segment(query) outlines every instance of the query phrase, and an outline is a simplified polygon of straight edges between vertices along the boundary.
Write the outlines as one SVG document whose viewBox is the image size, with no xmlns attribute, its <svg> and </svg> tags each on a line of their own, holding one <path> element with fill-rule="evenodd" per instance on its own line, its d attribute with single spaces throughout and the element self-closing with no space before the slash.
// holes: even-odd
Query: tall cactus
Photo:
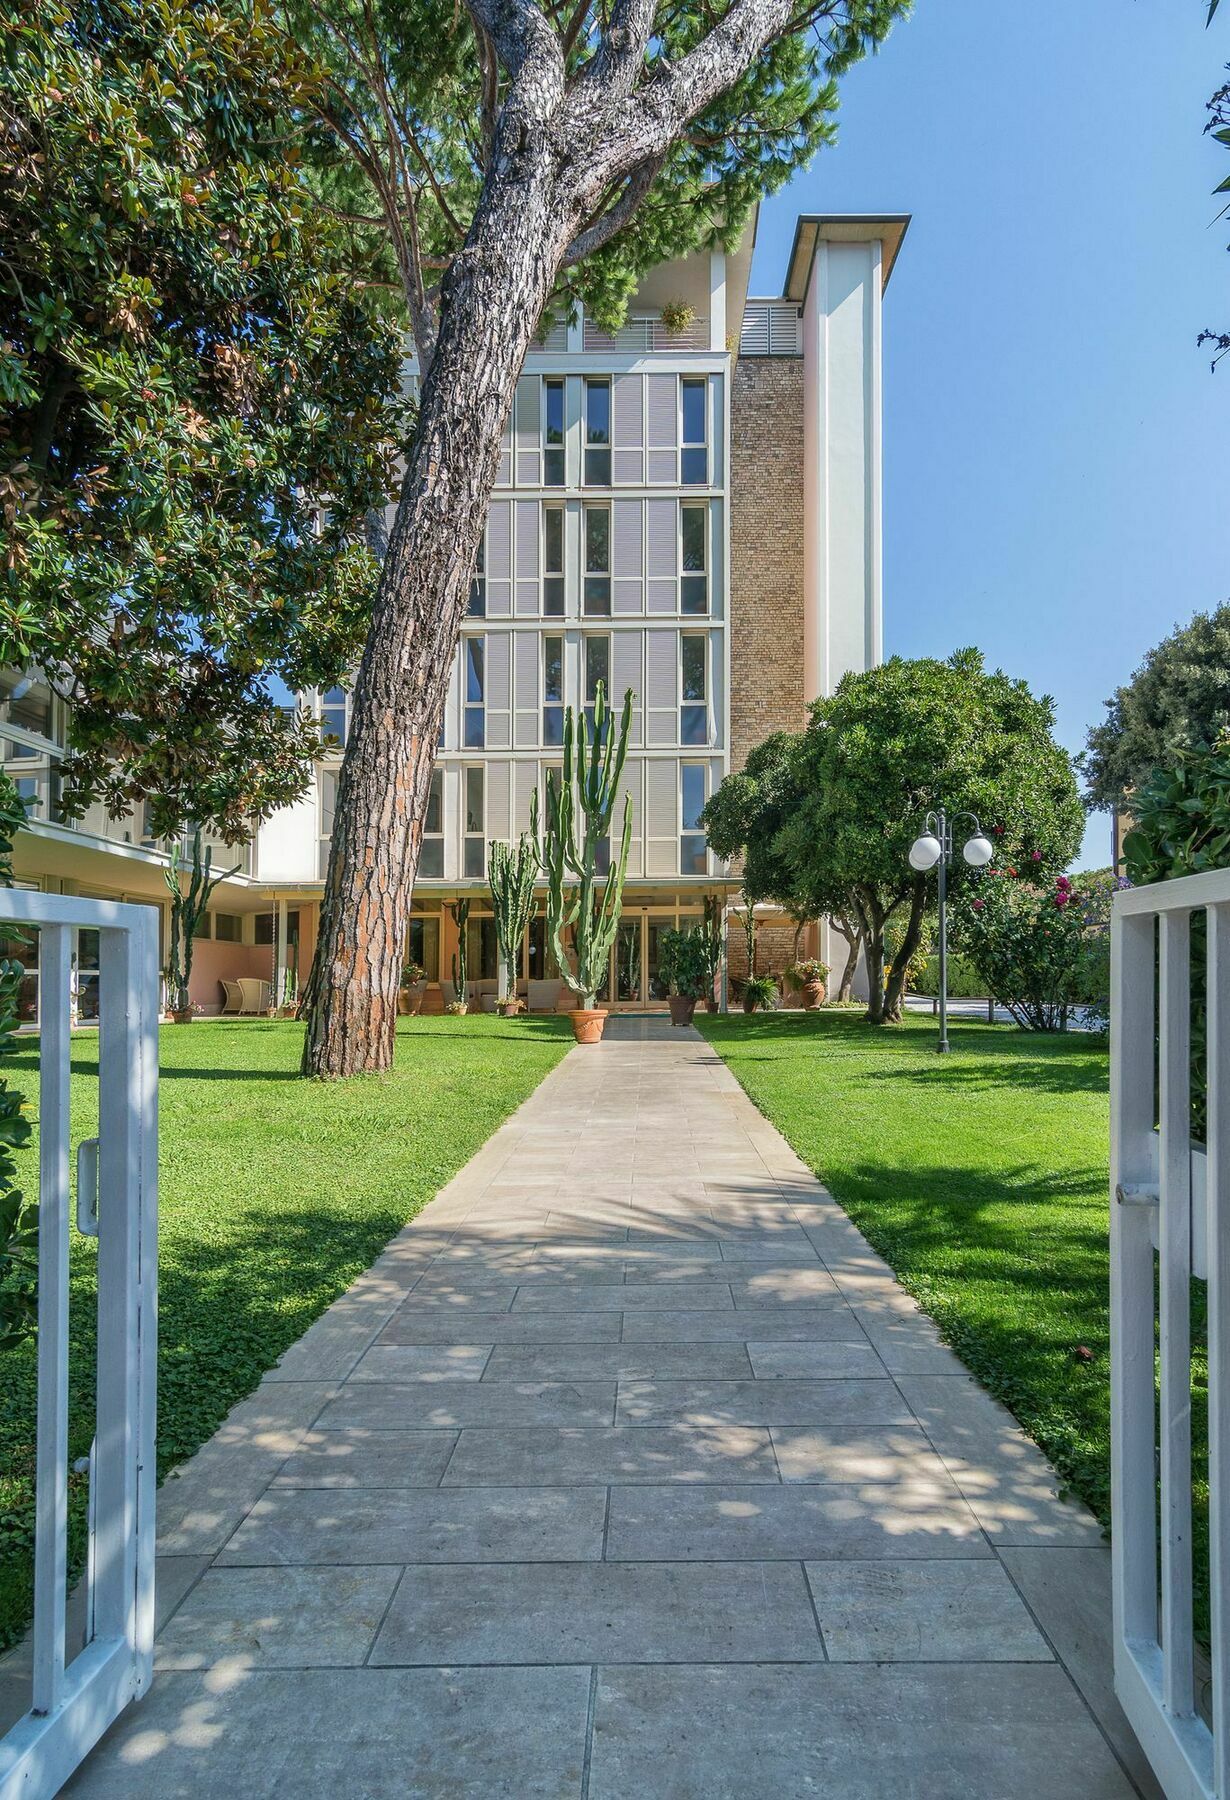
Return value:
<svg viewBox="0 0 1230 1800">
<path fill-rule="evenodd" d="M 449 911 L 457 931 L 457 950 L 452 957 L 452 981 L 455 1003 L 464 1006 L 467 1002 L 468 972 L 468 925 L 470 902 L 468 898 L 462 898 L 449 905 Z"/>
<path fill-rule="evenodd" d="M 565 715 L 562 781 L 557 785 L 548 774 L 546 827 L 543 850 L 548 882 L 547 915 L 554 954 L 563 979 L 577 996 L 581 1008 L 592 1010 L 618 928 L 632 829 L 632 799 L 626 794 L 620 852 L 611 858 L 607 875 L 599 876 L 596 866 L 600 842 L 609 835 L 630 737 L 633 697 L 630 688 L 625 695 L 618 733 L 613 731 L 603 686 L 599 683 L 595 697 L 592 745 L 587 719 L 569 707 Z M 576 966 L 574 973 L 563 940 L 566 927 L 572 926 Z"/>
<path fill-rule="evenodd" d="M 190 1017 L 191 1005 L 189 988 L 196 932 L 216 886 L 237 872 L 240 865 L 216 875 L 212 873 L 212 853 L 207 847 L 202 858 L 202 833 L 198 826 L 193 833 L 188 890 L 184 891 L 181 878 L 183 863 L 179 840 L 172 842 L 164 880 L 171 896 L 171 907 L 167 978 L 172 991 L 173 1012 Z"/>
<path fill-rule="evenodd" d="M 492 841 L 489 847 L 488 876 L 500 957 L 498 997 L 502 1000 L 516 993 L 519 954 L 524 935 L 535 910 L 534 890 L 541 862 L 541 853 L 538 841 L 538 808 L 536 793 L 531 796 L 530 829 L 520 836 L 515 847 L 504 841 Z"/>
</svg>

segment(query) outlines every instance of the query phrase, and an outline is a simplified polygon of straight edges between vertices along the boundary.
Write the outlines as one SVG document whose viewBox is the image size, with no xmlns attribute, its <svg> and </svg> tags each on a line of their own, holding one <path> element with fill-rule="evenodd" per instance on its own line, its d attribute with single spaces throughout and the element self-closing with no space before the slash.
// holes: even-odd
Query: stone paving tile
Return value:
<svg viewBox="0 0 1230 1800">
<path fill-rule="evenodd" d="M 751 1377 L 753 1370 L 748 1351 L 742 1344 L 713 1345 L 642 1343 L 624 1343 L 608 1345 L 549 1344 L 545 1345 L 503 1345 L 492 1350 L 484 1374 L 484 1380 L 618 1379 L 657 1379 L 669 1377 Z"/>
<path fill-rule="evenodd" d="M 632 1283 L 586 1286 L 583 1305 L 601 1310 L 632 1312 L 644 1310 L 699 1310 L 732 1309 L 729 1287 L 717 1280 L 692 1284 L 672 1284 Z M 575 1287 L 545 1281 L 523 1284 L 518 1291 L 513 1311 L 569 1311 L 578 1304 Z"/>
<path fill-rule="evenodd" d="M 317 1423 L 323 1430 L 346 1426 L 435 1429 L 466 1426 L 592 1424 L 612 1424 L 616 1388 L 612 1381 L 568 1382 L 391 1384 L 365 1383 L 349 1385 L 323 1410 Z"/>
<path fill-rule="evenodd" d="M 218 1567 L 314 1564 L 345 1565 L 445 1562 L 472 1563 L 600 1558 L 602 1549 L 605 1502 L 601 1489 L 492 1486 L 468 1489 L 271 1489 L 248 1516 L 217 1560 Z"/>
<path fill-rule="evenodd" d="M 639 1427 L 578 1428 L 463 1431 L 443 1477 L 443 1485 L 608 1485 L 636 1482 L 731 1482 L 780 1483 L 768 1430 L 736 1426 L 701 1428 Z"/>
<path fill-rule="evenodd" d="M 363 1487 L 437 1487 L 456 1444 L 456 1430 L 371 1430 L 362 1428 L 308 1432 L 297 1451 L 283 1463 L 272 1484 L 274 1489 L 285 1487 L 340 1488 Z"/>
<path fill-rule="evenodd" d="M 440 1345 L 380 1345 L 368 1350 L 351 1372 L 352 1381 L 403 1382 L 432 1382 L 481 1379 L 491 1353 L 490 1343 Z"/>
<path fill-rule="evenodd" d="M 77 1800 L 209 1800 L 224 1793 L 248 1800 L 528 1800 L 580 1800 L 590 1687 L 589 1668 L 242 1671 L 224 1682 L 211 1675 L 168 1675 L 158 1678 L 146 1700 L 128 1710 L 64 1792 Z"/>
<path fill-rule="evenodd" d="M 1053 1655 L 1000 1562 L 989 1556 L 978 1561 L 908 1561 L 854 1560 L 807 1562 L 807 1572 L 828 1657 L 832 1662 L 1005 1662 L 1054 1661 Z"/>
<path fill-rule="evenodd" d="M 753 1269 L 731 1273 L 732 1293 L 736 1307 L 763 1308 L 797 1305 L 812 1306 L 828 1297 L 842 1299 L 839 1288 L 828 1270 L 817 1264 Z"/>
<path fill-rule="evenodd" d="M 668 1342 L 783 1342 L 841 1341 L 859 1343 L 866 1341 L 853 1313 L 835 1296 L 819 1296 L 813 1308 L 748 1309 L 732 1312 L 663 1311 L 624 1317 L 623 1341 Z"/>
<path fill-rule="evenodd" d="M 768 1380 L 621 1382 L 615 1421 L 620 1424 L 749 1425 L 829 1425 L 870 1426 L 909 1423 L 912 1418 L 894 1383 L 887 1379 L 852 1380 L 837 1378 L 829 1380 Z"/>
<path fill-rule="evenodd" d="M 614 1312 L 602 1313 L 579 1311 L 544 1313 L 478 1313 L 467 1309 L 451 1316 L 436 1309 L 417 1310 L 412 1304 L 395 1316 L 380 1335 L 376 1347 L 419 1344 L 466 1345 L 476 1340 L 487 1345 L 528 1343 L 616 1344 L 620 1339 L 620 1315 Z M 577 1294 L 576 1305 L 582 1307 L 585 1295 Z"/>
<path fill-rule="evenodd" d="M 784 1482 L 883 1484 L 926 1482 L 954 1492 L 960 1491 L 925 1433 L 911 1421 L 909 1425 L 869 1430 L 837 1426 L 772 1429 L 772 1438 Z"/>
<path fill-rule="evenodd" d="M 1134 1791 L 1064 1672 L 1056 1666 L 963 1665 L 827 1665 L 818 1667 L 605 1667 L 599 1670 L 589 1790 L 590 1800 L 842 1800 L 1130 1800 Z"/>
<path fill-rule="evenodd" d="M 161 1633 L 155 1656 L 155 1670 L 194 1670 L 226 1665 L 229 1673 L 237 1667 L 335 1667 L 360 1665 L 372 1644 L 399 1577 L 397 1568 L 215 1568 L 207 1571 Z"/>
<path fill-rule="evenodd" d="M 747 1486 L 743 1474 L 732 1474 L 730 1483 L 680 1491 L 662 1487 L 612 1490 L 606 1555 L 613 1560 L 677 1560 L 736 1561 L 749 1559 L 914 1558 L 992 1557 L 969 1509 L 953 1486 L 911 1489 L 904 1483 L 864 1484 L 855 1492 L 836 1486 Z"/>
<path fill-rule="evenodd" d="M 426 1663 L 484 1664 L 601 1662 L 631 1659 L 647 1663 L 675 1663 L 688 1660 L 803 1662 L 824 1658 L 802 1570 L 795 1563 L 695 1564 L 552 1563 L 522 1566 L 507 1563 L 485 1569 L 479 1581 L 468 1569 L 408 1568 L 370 1655 L 373 1666 Z"/>
<path fill-rule="evenodd" d="M 883 1377 L 887 1371 L 871 1345 L 867 1343 L 831 1341 L 786 1343 L 748 1342 L 747 1350 L 756 1379 L 783 1378 Z"/>
</svg>

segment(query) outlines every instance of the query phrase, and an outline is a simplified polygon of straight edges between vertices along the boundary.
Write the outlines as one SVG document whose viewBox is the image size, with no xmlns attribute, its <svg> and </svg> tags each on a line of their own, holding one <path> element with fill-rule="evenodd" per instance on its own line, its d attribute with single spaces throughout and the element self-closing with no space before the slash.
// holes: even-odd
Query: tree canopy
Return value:
<svg viewBox="0 0 1230 1800">
<path fill-rule="evenodd" d="M 312 725 L 274 703 L 289 690 L 333 683 L 354 661 L 366 628 L 377 569 L 364 541 L 364 517 L 391 497 L 396 446 L 405 435 L 401 337 L 380 293 L 353 280 L 346 232 L 314 207 L 300 148 L 317 78 L 259 0 L 47 0 L 35 8 L 5 2 L 6 55 L 0 74 L 0 407 L 0 500 L 5 530 L 0 578 L 0 662 L 39 665 L 73 708 L 62 810 L 71 817 L 99 798 L 118 814 L 147 798 L 159 836 L 193 819 L 235 841 L 249 832 L 251 816 L 300 793 L 318 745 Z"/>
<path fill-rule="evenodd" d="M 798 794 L 774 840 L 774 855 L 790 866 L 798 889 L 823 897 L 846 891 L 864 933 L 870 989 L 870 1015 L 875 1018 L 898 1016 L 906 970 L 918 946 L 924 916 L 933 894 L 933 880 L 910 869 L 907 854 L 929 808 L 975 814 L 996 845 L 997 862 L 1043 875 L 1062 869 L 1080 847 L 1084 815 L 1070 759 L 1053 738 L 1053 703 L 1000 672 L 988 673 L 978 650 L 962 650 L 947 660 L 895 658 L 866 672 L 847 673 L 831 696 L 814 703 L 793 764 Z M 885 988 L 883 976 L 885 929 L 894 918 L 905 923 Z M 966 875 L 958 853 L 950 873 L 958 885 Z M 963 820 L 957 819 L 956 838 L 961 843 Z"/>
<path fill-rule="evenodd" d="M 1126 806 L 1132 793 L 1145 785 L 1154 770 L 1173 762 L 1178 752 L 1213 744 L 1230 724 L 1230 606 L 1229 602 L 1207 614 L 1201 613 L 1173 632 L 1149 652 L 1133 677 L 1106 702 L 1107 717 L 1088 731 L 1086 749 L 1080 759 L 1088 805 L 1118 810 Z"/>
</svg>

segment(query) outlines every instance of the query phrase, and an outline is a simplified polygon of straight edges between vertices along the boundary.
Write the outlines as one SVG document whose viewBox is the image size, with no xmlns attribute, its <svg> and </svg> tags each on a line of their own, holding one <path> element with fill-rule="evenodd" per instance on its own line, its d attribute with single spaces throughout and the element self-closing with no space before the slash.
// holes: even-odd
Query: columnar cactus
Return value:
<svg viewBox="0 0 1230 1800">
<path fill-rule="evenodd" d="M 562 976 L 583 1009 L 591 1009 L 609 965 L 609 955 L 618 927 L 632 828 L 631 798 L 626 794 L 619 855 L 611 854 L 607 875 L 600 876 L 596 867 L 600 842 L 609 837 L 631 730 L 632 691 L 626 692 L 618 732 L 614 731 L 602 684 L 595 697 L 592 745 L 586 716 L 568 708 L 565 716 L 562 781 L 558 785 L 548 774 L 546 826 L 543 849 L 548 884 L 547 913 L 553 951 Z M 574 971 L 564 941 L 564 931 L 573 928 Z"/>
<path fill-rule="evenodd" d="M 534 890 L 541 862 L 541 853 L 538 842 L 538 820 L 537 797 L 535 793 L 531 798 L 530 831 L 520 836 L 515 847 L 503 841 L 492 841 L 489 848 L 488 877 L 500 957 L 498 994 L 501 1000 L 516 992 L 520 950 L 524 934 L 535 910 Z"/>
<path fill-rule="evenodd" d="M 471 901 L 462 898 L 450 904 L 449 911 L 457 930 L 457 949 L 452 958 L 452 980 L 455 1004 L 464 1006 L 467 1001 L 468 971 L 468 921 Z"/>
</svg>

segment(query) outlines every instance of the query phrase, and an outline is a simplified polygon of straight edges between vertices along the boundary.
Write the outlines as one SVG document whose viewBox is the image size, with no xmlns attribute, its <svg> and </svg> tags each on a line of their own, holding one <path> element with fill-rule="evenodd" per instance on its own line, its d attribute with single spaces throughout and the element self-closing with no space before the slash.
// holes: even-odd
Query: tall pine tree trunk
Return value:
<svg viewBox="0 0 1230 1800">
<path fill-rule="evenodd" d="M 353 697 L 349 740 L 340 780 L 316 953 L 310 981 L 303 1073 L 330 1078 L 387 1069 L 392 1061 L 399 981 L 422 830 L 449 677 L 516 383 L 575 218 L 552 199 L 554 160 L 539 147 L 525 152 L 522 176 L 491 183 L 468 241 L 447 275 L 441 323 Z"/>
</svg>

